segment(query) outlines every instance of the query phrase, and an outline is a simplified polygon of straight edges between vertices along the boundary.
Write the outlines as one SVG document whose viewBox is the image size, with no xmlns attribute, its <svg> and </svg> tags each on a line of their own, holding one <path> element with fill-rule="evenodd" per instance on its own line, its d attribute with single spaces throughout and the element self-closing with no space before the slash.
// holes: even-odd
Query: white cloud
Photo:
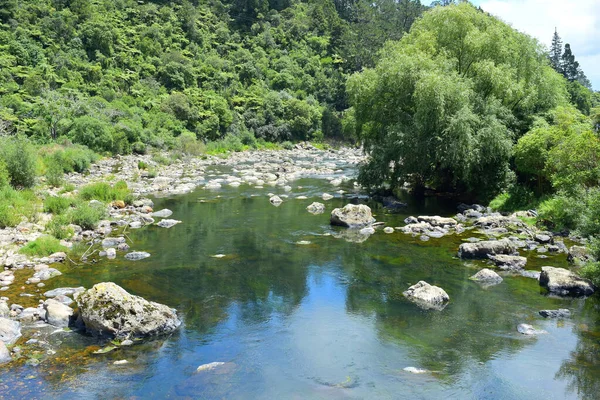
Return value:
<svg viewBox="0 0 600 400">
<path fill-rule="evenodd" d="M 481 0 L 480 5 L 483 9 L 509 23 L 515 28 L 536 38 L 549 47 L 555 26 L 564 43 L 569 43 L 584 72 L 592 82 L 595 89 L 600 91 L 600 0 Z"/>
</svg>

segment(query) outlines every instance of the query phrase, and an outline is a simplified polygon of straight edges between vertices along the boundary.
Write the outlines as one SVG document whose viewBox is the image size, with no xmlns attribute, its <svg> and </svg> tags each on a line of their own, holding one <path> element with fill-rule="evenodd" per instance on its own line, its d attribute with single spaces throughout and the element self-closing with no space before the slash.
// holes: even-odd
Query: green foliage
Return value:
<svg viewBox="0 0 600 400">
<path fill-rule="evenodd" d="M 565 82 L 547 64 L 543 50 L 537 42 L 495 18 L 479 11 L 467 2 L 446 7 L 436 7 L 425 14 L 399 42 L 388 43 L 380 55 L 380 60 L 376 67 L 352 76 L 348 83 L 349 96 L 355 112 L 356 128 L 371 158 L 358 177 L 366 186 L 377 186 L 386 182 L 395 187 L 408 182 L 416 187 L 427 186 L 437 189 L 467 191 L 481 197 L 494 195 L 512 179 L 509 167 L 514 137 L 519 137 L 529 129 L 533 116 L 566 102 Z"/>
<path fill-rule="evenodd" d="M 44 201 L 44 212 L 48 212 L 57 215 L 62 214 L 71 207 L 74 203 L 73 199 L 67 197 L 59 196 L 48 196 Z"/>
<path fill-rule="evenodd" d="M 104 219 L 108 215 L 105 206 L 98 204 L 93 204 L 91 205 L 87 202 L 82 202 L 68 212 L 69 219 L 72 223 L 80 226 L 84 229 L 94 229 L 100 220 Z"/>
<path fill-rule="evenodd" d="M 133 200 L 132 194 L 126 183 L 123 181 L 119 181 L 113 186 L 103 182 L 93 183 L 82 187 L 79 191 L 79 198 L 85 201 L 96 200 L 103 202 L 110 202 L 118 200 L 122 200 L 129 205 Z"/>
<path fill-rule="evenodd" d="M 52 236 L 60 240 L 66 239 L 72 236 L 74 232 L 72 228 L 69 227 L 71 220 L 70 216 L 66 214 L 62 214 L 60 215 L 55 215 L 49 223 L 47 224 L 46 229 Z"/>
<path fill-rule="evenodd" d="M 112 152 L 115 148 L 115 141 L 111 132 L 110 126 L 104 121 L 88 116 L 82 116 L 75 120 L 69 132 L 69 136 L 73 141 L 84 145 L 95 151 L 102 152 Z"/>
<path fill-rule="evenodd" d="M 513 185 L 506 191 L 499 194 L 493 199 L 490 201 L 489 205 L 492 209 L 503 212 L 512 212 L 524 210 L 536 209 L 541 200 L 535 194 L 535 193 L 526 187 L 519 185 Z"/>
<path fill-rule="evenodd" d="M 580 276 L 584 278 L 589 279 L 596 287 L 600 287 L 600 262 L 590 262 L 583 266 L 579 271 Z"/>
<path fill-rule="evenodd" d="M 141 160 L 139 161 L 138 162 L 138 169 L 143 170 L 149 169 L 148 168 L 148 164 L 145 162 Z"/>
<path fill-rule="evenodd" d="M 203 153 L 205 148 L 204 144 L 196 139 L 196 135 L 190 132 L 183 132 L 177 139 L 176 151 L 177 150 L 184 154 L 189 155 L 197 156 Z"/>
<path fill-rule="evenodd" d="M 0 190 L 2 190 L 10 185 L 10 176 L 5 163 L 3 160 L 0 160 Z"/>
<path fill-rule="evenodd" d="M 571 230 L 576 229 L 580 217 L 583 211 L 584 205 L 581 201 L 577 201 L 565 194 L 558 194 L 541 203 L 538 210 L 538 214 L 541 222 L 552 229 L 557 230 Z"/>
<path fill-rule="evenodd" d="M 14 137 L 6 138 L 0 138 L 0 160 L 2 160 L 10 177 L 10 182 L 13 187 L 31 188 L 35 183 L 36 173 L 37 155 L 33 146 L 27 138 L 19 135 Z"/>
<path fill-rule="evenodd" d="M 11 187 L 0 188 L 0 228 L 11 227 L 18 225 L 24 217 L 31 221 L 32 221 L 36 213 L 37 199 L 33 192 L 27 190 L 21 191 L 16 190 Z"/>
<path fill-rule="evenodd" d="M 45 257 L 57 252 L 65 251 L 68 249 L 60 244 L 60 240 L 54 237 L 48 236 L 42 236 L 37 239 L 33 241 L 28 243 L 23 247 L 19 251 L 20 253 L 31 256 Z"/>
</svg>

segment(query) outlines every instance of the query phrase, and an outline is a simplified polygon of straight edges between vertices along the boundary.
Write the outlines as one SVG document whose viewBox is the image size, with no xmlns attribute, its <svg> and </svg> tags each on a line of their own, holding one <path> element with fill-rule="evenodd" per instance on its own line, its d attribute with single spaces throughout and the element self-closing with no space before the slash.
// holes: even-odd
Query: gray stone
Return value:
<svg viewBox="0 0 600 400">
<path fill-rule="evenodd" d="M 308 206 L 307 207 L 307 211 L 312 214 L 320 214 L 324 213 L 325 209 L 325 205 L 321 203 L 317 202 L 314 202 Z"/>
<path fill-rule="evenodd" d="M 438 216 L 420 216 L 417 218 L 419 222 L 425 222 L 431 225 L 432 226 L 437 226 L 441 227 L 445 226 L 454 227 L 457 225 L 457 221 L 455 219 L 451 218 L 446 218 Z"/>
<path fill-rule="evenodd" d="M 516 250 L 513 244 L 509 240 L 505 239 L 504 240 L 482 241 L 474 243 L 462 243 L 459 248 L 458 256 L 462 258 L 475 259 L 483 259 L 488 258 L 489 255 L 502 254 L 513 254 Z"/>
<path fill-rule="evenodd" d="M 530 336 L 542 334 L 546 334 L 547 332 L 543 330 L 539 330 L 534 328 L 532 325 L 524 324 L 519 324 L 517 327 L 517 331 L 522 334 Z"/>
<path fill-rule="evenodd" d="M 279 196 L 275 195 L 276 196 L 272 196 L 269 200 L 272 205 L 277 206 L 281 205 L 281 204 L 283 201 Z"/>
<path fill-rule="evenodd" d="M 56 297 L 60 295 L 67 296 L 73 296 L 78 293 L 85 291 L 84 287 L 71 288 L 73 287 L 65 287 L 63 288 L 59 288 L 48 291 L 44 293 L 44 297 L 52 298 Z"/>
<path fill-rule="evenodd" d="M 585 263 L 593 260 L 593 257 L 589 253 L 586 247 L 574 245 L 570 247 L 568 251 L 567 260 L 571 263 Z"/>
<path fill-rule="evenodd" d="M 497 284 L 502 282 L 503 278 L 501 277 L 495 272 L 489 269 L 482 269 L 477 273 L 469 278 L 470 279 L 475 281 L 484 283 L 489 284 Z"/>
<path fill-rule="evenodd" d="M 375 222 L 375 220 L 372 216 L 371 209 L 365 205 L 359 205 L 349 204 L 342 208 L 337 208 L 332 211 L 330 221 L 331 225 L 335 225 L 353 228 L 361 228 L 369 225 Z"/>
<path fill-rule="evenodd" d="M 526 257 L 501 254 L 495 255 L 489 254 L 488 258 L 493 261 L 495 265 L 504 270 L 510 270 L 514 271 L 523 269 L 527 262 L 527 258 Z"/>
<path fill-rule="evenodd" d="M 122 251 L 127 251 L 131 248 L 130 247 L 127 243 L 122 243 L 117 246 L 117 250 Z"/>
<path fill-rule="evenodd" d="M 407 291 L 403 292 L 403 295 L 420 306 L 424 308 L 438 309 L 439 310 L 443 309 L 449 300 L 449 296 L 442 288 L 431 285 L 424 281 L 421 281 L 416 284 L 408 288 Z"/>
<path fill-rule="evenodd" d="M 6 344 L 11 344 L 15 342 L 21 335 L 21 326 L 19 322 L 15 321 L 5 318 L 0 318 L 0 340 Z"/>
<path fill-rule="evenodd" d="M 129 260 L 141 260 L 147 258 L 151 256 L 150 253 L 137 251 L 136 252 L 132 252 L 125 255 L 125 258 Z"/>
<path fill-rule="evenodd" d="M 44 268 L 34 273 L 33 278 L 36 278 L 42 280 L 47 280 L 57 276 L 59 276 L 63 274 L 59 271 L 53 268 Z"/>
<path fill-rule="evenodd" d="M 536 241 L 543 244 L 547 244 L 552 242 L 552 238 L 550 235 L 544 234 L 536 234 L 534 238 L 535 238 Z"/>
<path fill-rule="evenodd" d="M 122 243 L 125 243 L 126 240 L 125 237 L 110 237 L 102 240 L 102 247 L 106 248 L 113 247 L 117 246 Z"/>
<path fill-rule="evenodd" d="M 112 259 L 116 258 L 116 249 L 114 248 L 110 248 L 106 249 L 106 256 L 108 259 Z"/>
<path fill-rule="evenodd" d="M 181 223 L 181 221 L 170 219 L 163 219 L 157 223 L 157 226 L 164 228 L 170 228 L 180 223 Z"/>
<path fill-rule="evenodd" d="M 10 313 L 10 309 L 6 301 L 0 301 L 0 317 L 7 317 Z"/>
<path fill-rule="evenodd" d="M 170 217 L 173 213 L 171 210 L 167 209 L 162 209 L 162 210 L 155 212 L 151 214 L 152 217 L 165 218 L 166 218 Z"/>
<path fill-rule="evenodd" d="M 72 316 L 73 316 L 73 309 L 57 300 L 53 299 L 49 299 L 44 302 L 44 310 L 46 311 L 44 319 L 47 323 L 56 327 L 68 327 Z"/>
<path fill-rule="evenodd" d="M 570 318 L 571 314 L 570 310 L 566 309 L 560 309 L 556 310 L 543 310 L 539 311 L 539 313 L 542 317 L 547 318 Z"/>
<path fill-rule="evenodd" d="M 132 295 L 114 283 L 109 282 L 97 284 L 79 296 L 77 300 L 81 318 L 87 331 L 95 335 L 105 335 L 125 339 L 137 337 L 153 336 L 170 333 L 177 329 L 181 323 L 175 310 L 164 305 L 148 301 L 138 296 Z"/>
<path fill-rule="evenodd" d="M 0 342 L 0 364 L 3 364 L 11 361 L 12 359 L 11 355 L 8 349 L 5 344 L 1 339 Z"/>
<path fill-rule="evenodd" d="M 582 278 L 570 271 L 562 268 L 546 267 L 542 267 L 542 270 L 539 282 L 540 286 L 547 288 L 552 293 L 564 296 L 588 296 L 594 293 L 595 289 L 594 285 L 589 280 Z"/>
</svg>

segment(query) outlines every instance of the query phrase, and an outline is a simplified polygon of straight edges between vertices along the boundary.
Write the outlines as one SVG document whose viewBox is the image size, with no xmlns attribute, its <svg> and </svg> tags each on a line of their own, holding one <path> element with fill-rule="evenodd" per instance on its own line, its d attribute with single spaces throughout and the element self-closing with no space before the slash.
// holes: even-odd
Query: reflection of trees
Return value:
<svg viewBox="0 0 600 400">
<path fill-rule="evenodd" d="M 563 362 L 560 369 L 557 374 L 557 378 L 563 378 L 569 381 L 569 390 L 576 393 L 579 397 L 588 399 L 597 398 L 600 391 L 600 334 L 600 301 L 596 297 L 585 300 L 584 306 L 579 312 L 581 317 L 586 323 L 582 324 L 575 328 L 579 338 L 575 351 L 571 352 L 571 357 Z"/>
</svg>

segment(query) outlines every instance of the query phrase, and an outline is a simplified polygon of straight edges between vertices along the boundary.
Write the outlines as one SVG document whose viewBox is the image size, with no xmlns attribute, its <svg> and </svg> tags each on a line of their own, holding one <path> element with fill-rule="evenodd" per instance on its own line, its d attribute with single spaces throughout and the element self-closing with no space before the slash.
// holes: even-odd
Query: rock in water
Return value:
<svg viewBox="0 0 600 400">
<path fill-rule="evenodd" d="M 500 254 L 513 254 L 516 250 L 514 246 L 510 241 L 505 239 L 505 240 L 482 241 L 474 243 L 464 243 L 460 245 L 458 255 L 460 258 L 477 259 L 483 259 L 488 258 L 489 255 Z"/>
<path fill-rule="evenodd" d="M 145 252 L 132 252 L 125 255 L 125 258 L 129 260 L 139 260 L 147 258 L 151 256 L 149 253 Z"/>
<path fill-rule="evenodd" d="M 337 208 L 332 211 L 330 221 L 331 225 L 335 225 L 353 228 L 361 228 L 371 224 L 376 221 L 372 216 L 371 209 L 365 205 L 359 205 L 349 204 L 342 208 Z"/>
<path fill-rule="evenodd" d="M 515 271 L 522 270 L 525 266 L 527 262 L 527 257 L 500 254 L 498 255 L 491 255 L 491 254 L 487 257 L 497 266 L 501 269 L 506 270 Z"/>
<path fill-rule="evenodd" d="M 158 211 L 151 214 L 152 217 L 165 218 L 171 217 L 170 216 L 174 213 L 170 210 L 168 209 L 165 209 Z"/>
<path fill-rule="evenodd" d="M 44 302 L 45 315 L 45 319 L 47 323 L 56 327 L 68 327 L 74 310 L 70 307 L 56 300 L 52 299 L 49 299 Z"/>
<path fill-rule="evenodd" d="M 448 295 L 442 288 L 431 285 L 424 281 L 421 281 L 416 284 L 408 288 L 409 289 L 402 294 L 410 300 L 425 308 L 431 308 L 440 310 L 444 308 L 449 299 Z"/>
<path fill-rule="evenodd" d="M 1 341 L 7 344 L 11 344 L 15 342 L 21 335 L 21 326 L 19 322 L 15 321 L 5 318 L 0 318 L 0 341 Z"/>
<path fill-rule="evenodd" d="M 404 370 L 402 371 L 409 372 L 415 374 L 424 374 L 430 372 L 427 370 L 414 367 L 406 367 L 402 369 Z"/>
<path fill-rule="evenodd" d="M 272 196 L 269 200 L 272 205 L 277 206 L 281 205 L 283 201 L 280 197 L 275 195 L 276 196 Z"/>
<path fill-rule="evenodd" d="M 307 211 L 312 214 L 321 214 L 325 211 L 325 207 L 324 204 L 318 202 L 314 202 L 308 206 L 307 207 Z"/>
<path fill-rule="evenodd" d="M 566 309 L 560 309 L 556 310 L 543 310 L 539 311 L 539 313 L 542 317 L 547 318 L 570 318 L 571 316 L 570 310 Z"/>
<path fill-rule="evenodd" d="M 77 299 L 81 318 L 87 331 L 95 335 L 106 335 L 118 338 L 146 337 L 170 333 L 177 329 L 181 323 L 175 310 L 164 305 L 148 301 L 138 296 L 132 295 L 116 284 L 109 282 L 96 284 L 90 289 L 81 294 Z"/>
<path fill-rule="evenodd" d="M 6 346 L 4 342 L 0 340 L 0 364 L 3 364 L 11 361 L 12 359 L 9 351 Z"/>
<path fill-rule="evenodd" d="M 420 216 L 417 218 L 419 222 L 424 222 L 428 223 L 432 226 L 437 226 L 442 227 L 446 226 L 450 227 L 454 227 L 457 225 L 457 221 L 455 219 L 451 218 L 446 218 L 438 216 Z"/>
<path fill-rule="evenodd" d="M 477 273 L 469 278 L 470 279 L 479 282 L 484 283 L 489 285 L 501 283 L 503 280 L 503 278 L 493 271 L 489 269 L 482 269 Z"/>
<path fill-rule="evenodd" d="M 224 365 L 227 363 L 223 362 L 212 362 L 210 363 L 201 365 L 197 368 L 196 372 L 198 372 L 209 371 Z"/>
<path fill-rule="evenodd" d="M 527 335 L 531 335 L 546 334 L 547 332 L 543 330 L 538 330 L 533 327 L 533 326 L 526 324 L 519 324 L 517 327 L 517 331 L 522 334 Z"/>
<path fill-rule="evenodd" d="M 562 268 L 546 267 L 542 267 L 542 270 L 539 281 L 540 286 L 547 288 L 550 292 L 564 296 L 588 296 L 594 293 L 595 289 L 594 285 L 589 280 L 582 278 L 570 271 Z"/>
<path fill-rule="evenodd" d="M 157 223 L 157 226 L 165 228 L 170 228 L 180 223 L 181 223 L 181 221 L 170 219 L 163 219 Z"/>
</svg>

